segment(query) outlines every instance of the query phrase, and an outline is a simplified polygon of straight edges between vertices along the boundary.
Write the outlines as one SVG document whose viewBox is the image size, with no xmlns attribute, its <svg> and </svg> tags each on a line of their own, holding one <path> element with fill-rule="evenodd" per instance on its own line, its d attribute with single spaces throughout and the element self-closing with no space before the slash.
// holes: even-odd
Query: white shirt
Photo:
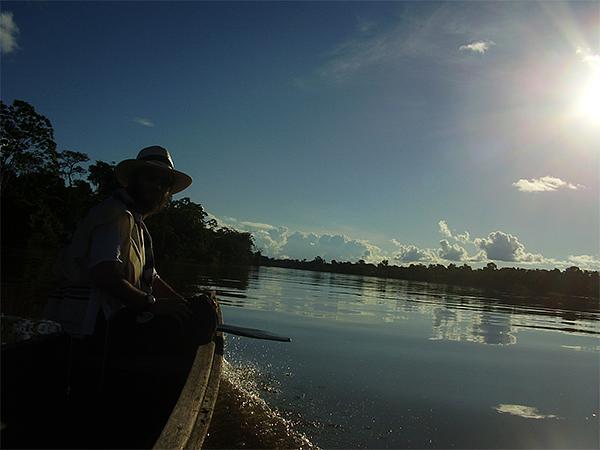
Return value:
<svg viewBox="0 0 600 450">
<path fill-rule="evenodd" d="M 88 266 L 89 271 L 98 264 L 107 261 L 114 261 L 122 264 L 126 262 L 122 258 L 128 255 L 121 255 L 121 247 L 125 240 L 129 238 L 115 220 L 96 227 L 92 234 L 89 253 Z M 101 308 L 107 321 L 125 306 L 117 299 L 98 287 L 92 285 L 90 293 L 90 299 L 84 319 L 83 334 L 93 334 L 98 313 Z M 142 219 L 141 214 L 132 211 L 136 224 L 131 232 L 138 233 L 139 238 L 134 240 L 141 243 L 140 251 L 143 265 L 145 264 L 146 251 L 142 229 L 138 224 Z M 151 294 L 152 287 L 142 282 L 141 289 Z M 152 281 L 157 275 L 156 270 L 152 267 Z"/>
</svg>

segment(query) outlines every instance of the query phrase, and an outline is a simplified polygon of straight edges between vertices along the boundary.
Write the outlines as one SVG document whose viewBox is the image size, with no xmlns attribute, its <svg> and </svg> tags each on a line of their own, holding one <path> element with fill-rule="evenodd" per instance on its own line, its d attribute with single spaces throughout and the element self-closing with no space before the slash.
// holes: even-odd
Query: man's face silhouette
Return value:
<svg viewBox="0 0 600 450">
<path fill-rule="evenodd" d="M 132 173 L 129 182 L 127 190 L 133 198 L 140 213 L 147 215 L 158 212 L 167 202 L 171 194 L 170 192 L 173 181 L 173 175 L 162 169 L 148 166 L 140 168 Z"/>
</svg>

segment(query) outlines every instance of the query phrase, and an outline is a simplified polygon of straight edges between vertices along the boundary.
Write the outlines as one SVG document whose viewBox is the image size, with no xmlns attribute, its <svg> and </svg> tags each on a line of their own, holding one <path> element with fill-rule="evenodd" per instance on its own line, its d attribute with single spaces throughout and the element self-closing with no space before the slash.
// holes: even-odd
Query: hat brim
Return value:
<svg viewBox="0 0 600 450">
<path fill-rule="evenodd" d="M 135 170 L 142 167 L 151 167 L 161 169 L 168 173 L 172 174 L 174 180 L 170 192 L 175 194 L 184 190 L 192 184 L 193 180 L 189 175 L 174 169 L 169 168 L 157 161 L 147 161 L 135 159 L 128 159 L 120 162 L 115 169 L 115 173 L 117 180 L 123 187 L 127 187 L 131 173 Z"/>
</svg>

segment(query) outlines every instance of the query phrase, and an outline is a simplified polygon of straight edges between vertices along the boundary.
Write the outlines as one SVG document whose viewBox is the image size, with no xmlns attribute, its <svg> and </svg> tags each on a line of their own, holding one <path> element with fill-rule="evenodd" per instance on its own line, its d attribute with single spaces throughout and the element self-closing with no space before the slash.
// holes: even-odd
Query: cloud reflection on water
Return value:
<svg viewBox="0 0 600 450">
<path fill-rule="evenodd" d="M 456 341 L 501 346 L 517 344 L 517 333 L 524 329 L 542 329 L 554 331 L 567 331 L 572 335 L 600 334 L 597 313 L 555 310 L 538 306 L 542 301 L 492 293 L 472 288 L 343 274 L 260 267 L 234 273 L 200 276 L 196 268 L 193 288 L 209 287 L 216 289 L 223 305 L 258 310 L 264 310 L 339 322 L 392 326 L 410 321 L 421 321 L 425 330 L 429 326 L 428 339 L 434 341 Z M 190 273 L 185 277 L 190 283 Z"/>
<path fill-rule="evenodd" d="M 560 419 L 562 418 L 552 414 L 542 414 L 537 408 L 529 406 L 514 404 L 500 404 L 492 408 L 499 413 L 504 414 L 508 414 L 524 418 L 531 419 Z"/>
</svg>

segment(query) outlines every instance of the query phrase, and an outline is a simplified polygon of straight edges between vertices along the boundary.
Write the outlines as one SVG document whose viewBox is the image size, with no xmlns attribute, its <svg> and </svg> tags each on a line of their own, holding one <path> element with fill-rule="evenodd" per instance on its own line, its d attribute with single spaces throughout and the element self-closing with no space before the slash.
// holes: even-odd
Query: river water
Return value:
<svg viewBox="0 0 600 450">
<path fill-rule="evenodd" d="M 189 294 L 206 287 L 218 290 L 225 323 L 262 329 L 293 338 L 290 344 L 227 336 L 225 354 L 227 365 L 207 447 L 431 448 L 599 448 L 600 315 L 596 312 L 579 312 L 544 308 L 539 302 L 473 289 L 389 279 L 263 267 L 240 272 L 209 276 L 190 268 L 184 272 L 195 275 L 180 278 L 178 286 Z"/>
</svg>

